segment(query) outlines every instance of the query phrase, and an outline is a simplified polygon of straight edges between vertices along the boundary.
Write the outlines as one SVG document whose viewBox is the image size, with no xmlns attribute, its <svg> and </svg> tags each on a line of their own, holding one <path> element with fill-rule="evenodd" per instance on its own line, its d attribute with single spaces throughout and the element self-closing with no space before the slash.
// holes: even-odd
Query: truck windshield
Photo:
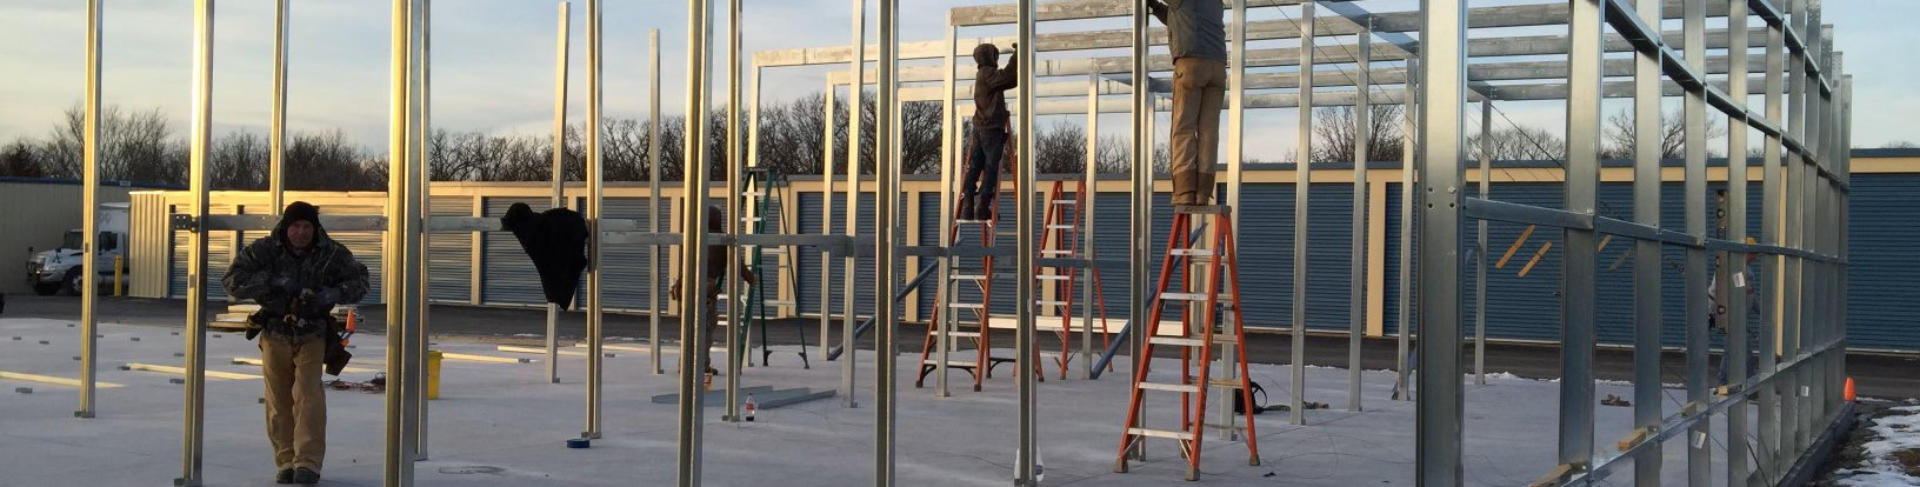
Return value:
<svg viewBox="0 0 1920 487">
<path fill-rule="evenodd" d="M 77 231 L 70 231 L 65 234 L 61 248 L 66 249 L 78 249 L 82 248 L 83 232 Z"/>
</svg>

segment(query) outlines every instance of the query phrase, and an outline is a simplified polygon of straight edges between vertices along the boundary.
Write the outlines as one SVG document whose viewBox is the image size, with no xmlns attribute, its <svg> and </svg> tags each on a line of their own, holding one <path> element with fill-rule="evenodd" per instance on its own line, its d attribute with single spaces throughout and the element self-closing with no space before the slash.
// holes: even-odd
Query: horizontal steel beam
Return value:
<svg viewBox="0 0 1920 487">
<path fill-rule="evenodd" d="M 1568 8 L 1564 3 L 1473 8 L 1469 25 L 1475 28 L 1521 27 L 1564 24 L 1569 21 Z M 1131 46 L 1133 32 L 1129 29 L 1102 30 L 1038 35 L 1032 48 L 1040 52 L 1122 48 Z M 761 51 L 753 55 L 755 65 L 763 67 L 850 63 L 853 59 L 853 49 L 849 46 L 822 47 Z M 1300 38 L 1298 24 L 1292 19 L 1248 22 L 1246 28 L 1249 41 L 1292 39 Z M 1418 11 L 1372 14 L 1375 34 L 1418 32 L 1420 19 Z M 901 43 L 898 52 L 901 60 L 944 58 L 947 54 L 948 44 L 944 39 Z M 1357 35 L 1363 29 L 1344 15 L 1335 15 L 1315 18 L 1316 32 L 1319 36 Z M 959 38 L 952 55 L 970 56 L 973 45 L 983 43 L 1006 45 L 1016 41 L 1010 36 Z M 1151 45 L 1166 45 L 1168 37 L 1164 28 L 1152 28 L 1149 36 Z M 1680 18 L 1680 0 L 1667 0 L 1667 18 Z M 877 61 L 878 45 L 867 45 L 864 51 L 864 60 Z M 1709 16 L 1725 16 L 1727 5 L 1709 6 Z M 1127 9 L 1127 3 L 1113 1 L 1112 8 Z M 1470 55 L 1483 55 L 1469 49 Z M 1382 49 L 1392 51 L 1404 49 Z"/>
<path fill-rule="evenodd" d="M 201 225 L 196 226 L 192 214 L 171 214 L 170 218 L 171 226 L 174 230 L 197 231 L 271 231 L 278 225 L 281 216 L 268 214 L 207 215 Z M 345 232 L 386 231 L 386 217 L 369 215 L 320 215 L 321 225 L 331 231 Z"/>
<path fill-rule="evenodd" d="M 1656 241 L 1670 245 L 1720 251 L 1737 251 L 1758 254 L 1791 256 L 1819 262 L 1844 263 L 1840 257 L 1806 250 L 1767 245 L 1760 245 L 1709 238 L 1613 218 L 1558 209 L 1473 197 L 1463 198 L 1462 214 L 1472 219 L 1580 230 L 1586 230 L 1638 240 Z"/>
</svg>

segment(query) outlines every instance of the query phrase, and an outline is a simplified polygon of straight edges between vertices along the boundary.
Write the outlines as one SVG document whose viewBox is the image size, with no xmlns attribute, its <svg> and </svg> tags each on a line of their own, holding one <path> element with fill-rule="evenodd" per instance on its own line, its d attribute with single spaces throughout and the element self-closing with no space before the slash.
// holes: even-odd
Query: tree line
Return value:
<svg viewBox="0 0 1920 487">
<path fill-rule="evenodd" d="M 434 181 L 547 181 L 552 177 L 552 134 L 495 134 L 440 130 L 427 135 L 428 173 Z M 188 146 L 185 135 L 157 109 L 133 110 L 107 106 L 101 114 L 101 178 L 150 183 L 185 184 L 187 176 Z M 289 133 L 284 155 L 288 190 L 378 190 L 386 188 L 386 154 L 370 150 L 336 130 Z M 821 174 L 828 121 L 822 94 L 816 93 L 763 106 L 760 113 L 758 164 L 786 174 Z M 79 178 L 84 125 L 81 108 L 76 104 L 43 138 L 19 137 L 0 147 L 0 176 Z M 214 190 L 266 190 L 269 143 L 262 132 L 242 130 L 222 134 L 208 147 L 209 171 Z M 607 118 L 602 125 L 602 159 L 607 181 L 645 181 L 651 177 L 649 122 L 641 118 Z M 939 170 L 943 115 L 939 102 L 910 102 L 902 105 L 901 168 L 907 174 L 934 174 Z M 1086 128 L 1062 120 L 1036 127 L 1034 163 L 1020 165 L 1046 173 L 1080 173 L 1087 161 Z M 1468 136 L 1467 147 L 1477 155 L 1481 137 L 1490 137 L 1491 157 L 1497 160 L 1564 160 L 1564 139 L 1543 129 L 1513 127 Z M 1352 162 L 1359 132 L 1353 107 L 1316 108 L 1311 156 L 1315 164 Z M 1398 105 L 1375 105 L 1369 116 L 1368 160 L 1400 161 L 1404 145 L 1402 110 Z M 685 122 L 681 116 L 663 118 L 658 129 L 661 179 L 679 181 L 684 165 Z M 745 120 L 730 124 L 724 111 L 712 112 L 705 149 L 714 179 L 724 181 L 729 170 L 728 129 L 746 130 Z M 1601 156 L 1605 158 L 1631 158 L 1634 124 L 1624 111 L 1608 119 Z M 1125 173 L 1129 164 L 1127 137 L 1119 135 L 1101 136 L 1094 148 L 1097 173 Z M 569 124 L 562 138 L 563 171 L 568 181 L 584 180 L 585 145 L 580 124 Z M 863 97 L 859 172 L 874 173 L 874 97 Z M 832 118 L 836 174 L 845 172 L 849 115 L 845 104 L 836 104 Z M 1679 116 L 1662 117 L 1662 156 L 1678 158 L 1685 147 Z M 1167 148 L 1158 143 L 1151 158 L 1157 171 L 1167 170 Z M 1724 126 L 1710 124 L 1709 138 L 1724 136 Z M 1278 162 L 1294 162 L 1290 150 Z"/>
</svg>

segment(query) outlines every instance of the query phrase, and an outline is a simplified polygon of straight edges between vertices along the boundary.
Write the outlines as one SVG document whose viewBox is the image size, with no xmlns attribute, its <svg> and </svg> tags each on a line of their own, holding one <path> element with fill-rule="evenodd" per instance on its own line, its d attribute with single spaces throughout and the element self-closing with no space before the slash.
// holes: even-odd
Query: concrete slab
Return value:
<svg viewBox="0 0 1920 487">
<path fill-rule="evenodd" d="M 418 486 L 651 485 L 671 482 L 675 451 L 675 407 L 650 400 L 677 388 L 673 361 L 666 375 L 648 374 L 645 356 L 625 355 L 606 359 L 604 437 L 585 450 L 563 446 L 584 427 L 583 359 L 561 357 L 562 384 L 547 384 L 541 363 L 443 362 L 441 399 L 429 403 L 430 460 L 415 463 Z M 125 387 L 99 390 L 97 419 L 74 419 L 77 391 L 62 386 L 0 396 L 0 470 L 21 485 L 165 485 L 180 471 L 181 386 L 167 383 L 167 376 L 102 367 L 99 378 Z M 1307 426 L 1288 425 L 1284 414 L 1256 415 L 1261 466 L 1249 466 L 1245 445 L 1210 435 L 1204 442 L 1202 485 L 1412 485 L 1414 404 L 1387 400 L 1394 373 L 1365 372 L 1365 412 L 1346 412 L 1346 371 L 1316 367 L 1308 369 L 1307 399 L 1332 404 L 1336 409 L 1310 411 Z M 759 412 L 756 423 L 723 423 L 713 410 L 705 415 L 704 481 L 709 485 L 856 485 L 870 483 L 874 412 L 870 382 L 854 393 L 863 407 L 843 410 L 839 401 L 814 401 Z M 988 381 L 982 393 L 957 385 L 948 399 L 899 381 L 898 474 L 903 485 L 1008 485 L 1013 458 L 1015 389 L 1009 372 Z M 1128 392 L 1123 373 L 1099 381 L 1049 380 L 1040 386 L 1040 450 L 1050 484 L 1140 486 L 1178 484 L 1184 466 L 1170 440 L 1148 442 L 1148 461 L 1132 463 L 1131 474 L 1111 474 Z M 1471 485 L 1519 485 L 1553 467 L 1557 383 L 1496 375 L 1487 386 L 1467 386 L 1466 478 Z M 274 473 L 263 430 L 260 381 L 208 381 L 204 460 L 207 486 L 260 485 Z M 330 390 L 326 485 L 379 485 L 384 400 L 380 395 Z M 0 335 L 20 335 L 21 341 L 0 341 L 0 370 L 76 377 L 77 332 L 60 319 L 0 319 Z M 101 363 L 179 364 L 183 340 L 166 328 L 102 324 Z M 838 388 L 838 368 L 756 367 L 745 370 L 746 383 L 829 391 Z M 255 355 L 255 344 L 235 334 L 208 339 L 208 369 L 247 374 L 257 368 L 228 360 Z M 1596 438 L 1597 451 L 1607 452 L 1630 428 L 1631 408 L 1600 407 Z M 1292 386 L 1285 366 L 1253 365 L 1252 375 L 1269 393 L 1268 404 L 1282 404 Z M 382 336 L 356 336 L 356 367 L 384 361 Z M 1685 445 L 1675 440 L 1665 450 L 1666 479 L 1676 484 L 1685 478 Z M 1148 425 L 1174 425 L 1177 405 L 1168 394 L 1151 403 Z M 493 343 L 437 336 L 437 349 L 462 353 L 491 352 Z M 1724 475 L 1722 421 L 1706 447 L 1715 452 L 1714 478 Z M 873 354 L 863 353 L 858 364 L 862 381 L 872 380 Z M 1602 383 L 1598 394 L 1632 395 L 1626 384 Z M 913 371 L 918 354 L 903 354 L 895 362 L 902 372 Z M 1670 391 L 1667 410 L 1677 409 L 1682 392 Z M 348 373 L 347 380 L 365 381 L 373 375 Z"/>
</svg>

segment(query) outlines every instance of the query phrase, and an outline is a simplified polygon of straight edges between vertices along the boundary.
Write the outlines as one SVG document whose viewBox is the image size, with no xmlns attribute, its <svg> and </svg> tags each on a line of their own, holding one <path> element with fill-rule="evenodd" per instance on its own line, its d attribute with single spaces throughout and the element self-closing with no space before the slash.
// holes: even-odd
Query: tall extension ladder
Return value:
<svg viewBox="0 0 1920 487">
<path fill-rule="evenodd" d="M 1070 267 L 1047 264 L 1046 259 L 1077 259 L 1082 257 L 1080 228 L 1084 218 L 1084 200 L 1087 194 L 1085 181 L 1076 179 L 1072 198 L 1064 197 L 1065 181 L 1059 179 L 1053 182 L 1043 210 L 1045 214 L 1035 271 L 1036 304 L 1039 310 L 1056 309 L 1062 321 L 1057 333 L 1060 343 L 1060 354 L 1056 359 L 1061 379 L 1065 380 L 1071 361 L 1071 345 L 1075 329 L 1074 308 L 1078 270 Z M 1099 323 L 1097 328 L 1103 349 L 1111 345 L 1098 268 L 1088 260 L 1082 260 L 1091 279 L 1091 290 Z M 1053 298 L 1044 297 L 1050 288 Z"/>
<path fill-rule="evenodd" d="M 1252 414 L 1245 415 L 1245 425 L 1213 424 L 1205 422 L 1208 392 L 1238 393 L 1245 404 L 1253 404 L 1248 381 L 1237 271 L 1237 254 L 1232 235 L 1231 207 L 1221 206 L 1177 206 L 1157 283 L 1156 298 L 1147 319 L 1146 344 L 1135 365 L 1128 410 L 1114 470 L 1117 474 L 1127 472 L 1129 456 L 1140 450 L 1134 448 L 1150 437 L 1178 440 L 1187 467 L 1186 480 L 1198 479 L 1201 457 L 1201 442 L 1208 427 L 1241 433 L 1248 450 L 1249 465 L 1260 465 Z M 1144 392 L 1178 392 L 1180 400 L 1180 430 L 1148 429 L 1142 424 Z M 1148 380 L 1154 349 L 1160 345 L 1180 347 L 1181 363 L 1178 382 Z M 1211 247 L 1192 247 L 1187 234 L 1195 214 L 1212 215 Z M 1177 336 L 1160 335 L 1162 309 L 1170 302 L 1182 307 L 1181 330 Z M 1232 362 L 1222 364 L 1226 378 L 1216 379 L 1211 377 L 1216 345 L 1228 346 Z M 1197 283 L 1188 259 L 1207 261 L 1203 281 Z M 1183 277 L 1183 292 L 1169 292 L 1169 286 L 1176 266 Z M 1226 330 L 1216 330 L 1216 318 L 1224 308 L 1231 321 Z M 1192 362 L 1197 349 L 1199 362 L 1197 370 Z M 1205 291 L 1191 292 L 1196 283 Z M 1186 309 L 1199 305 L 1197 313 Z M 1200 317 L 1197 327 L 1194 322 L 1195 313 Z"/>
<path fill-rule="evenodd" d="M 781 283 L 785 283 L 790 296 L 798 296 L 798 276 L 794 274 L 794 250 L 791 245 L 763 246 L 750 246 L 745 257 L 750 270 L 756 278 L 755 283 L 745 290 L 743 320 L 748 326 L 734 328 L 744 352 L 752 349 L 748 330 L 757 328 L 761 357 L 761 366 L 766 366 L 773 350 L 767 339 L 767 326 L 769 319 L 781 316 L 780 309 L 792 309 L 795 301 L 779 299 Z M 741 217 L 751 234 L 766 234 L 768 218 L 783 209 L 784 195 L 793 190 L 783 174 L 765 167 L 748 167 L 744 175 L 742 197 L 744 207 L 749 213 Z M 802 360 L 803 368 L 810 368 L 807 353 L 807 343 L 804 329 L 796 328 L 799 341 L 798 355 Z M 787 218 L 778 218 L 777 234 L 791 234 Z M 771 283 L 765 269 L 770 258 L 774 270 Z M 737 355 L 751 365 L 746 353 Z"/>
</svg>

